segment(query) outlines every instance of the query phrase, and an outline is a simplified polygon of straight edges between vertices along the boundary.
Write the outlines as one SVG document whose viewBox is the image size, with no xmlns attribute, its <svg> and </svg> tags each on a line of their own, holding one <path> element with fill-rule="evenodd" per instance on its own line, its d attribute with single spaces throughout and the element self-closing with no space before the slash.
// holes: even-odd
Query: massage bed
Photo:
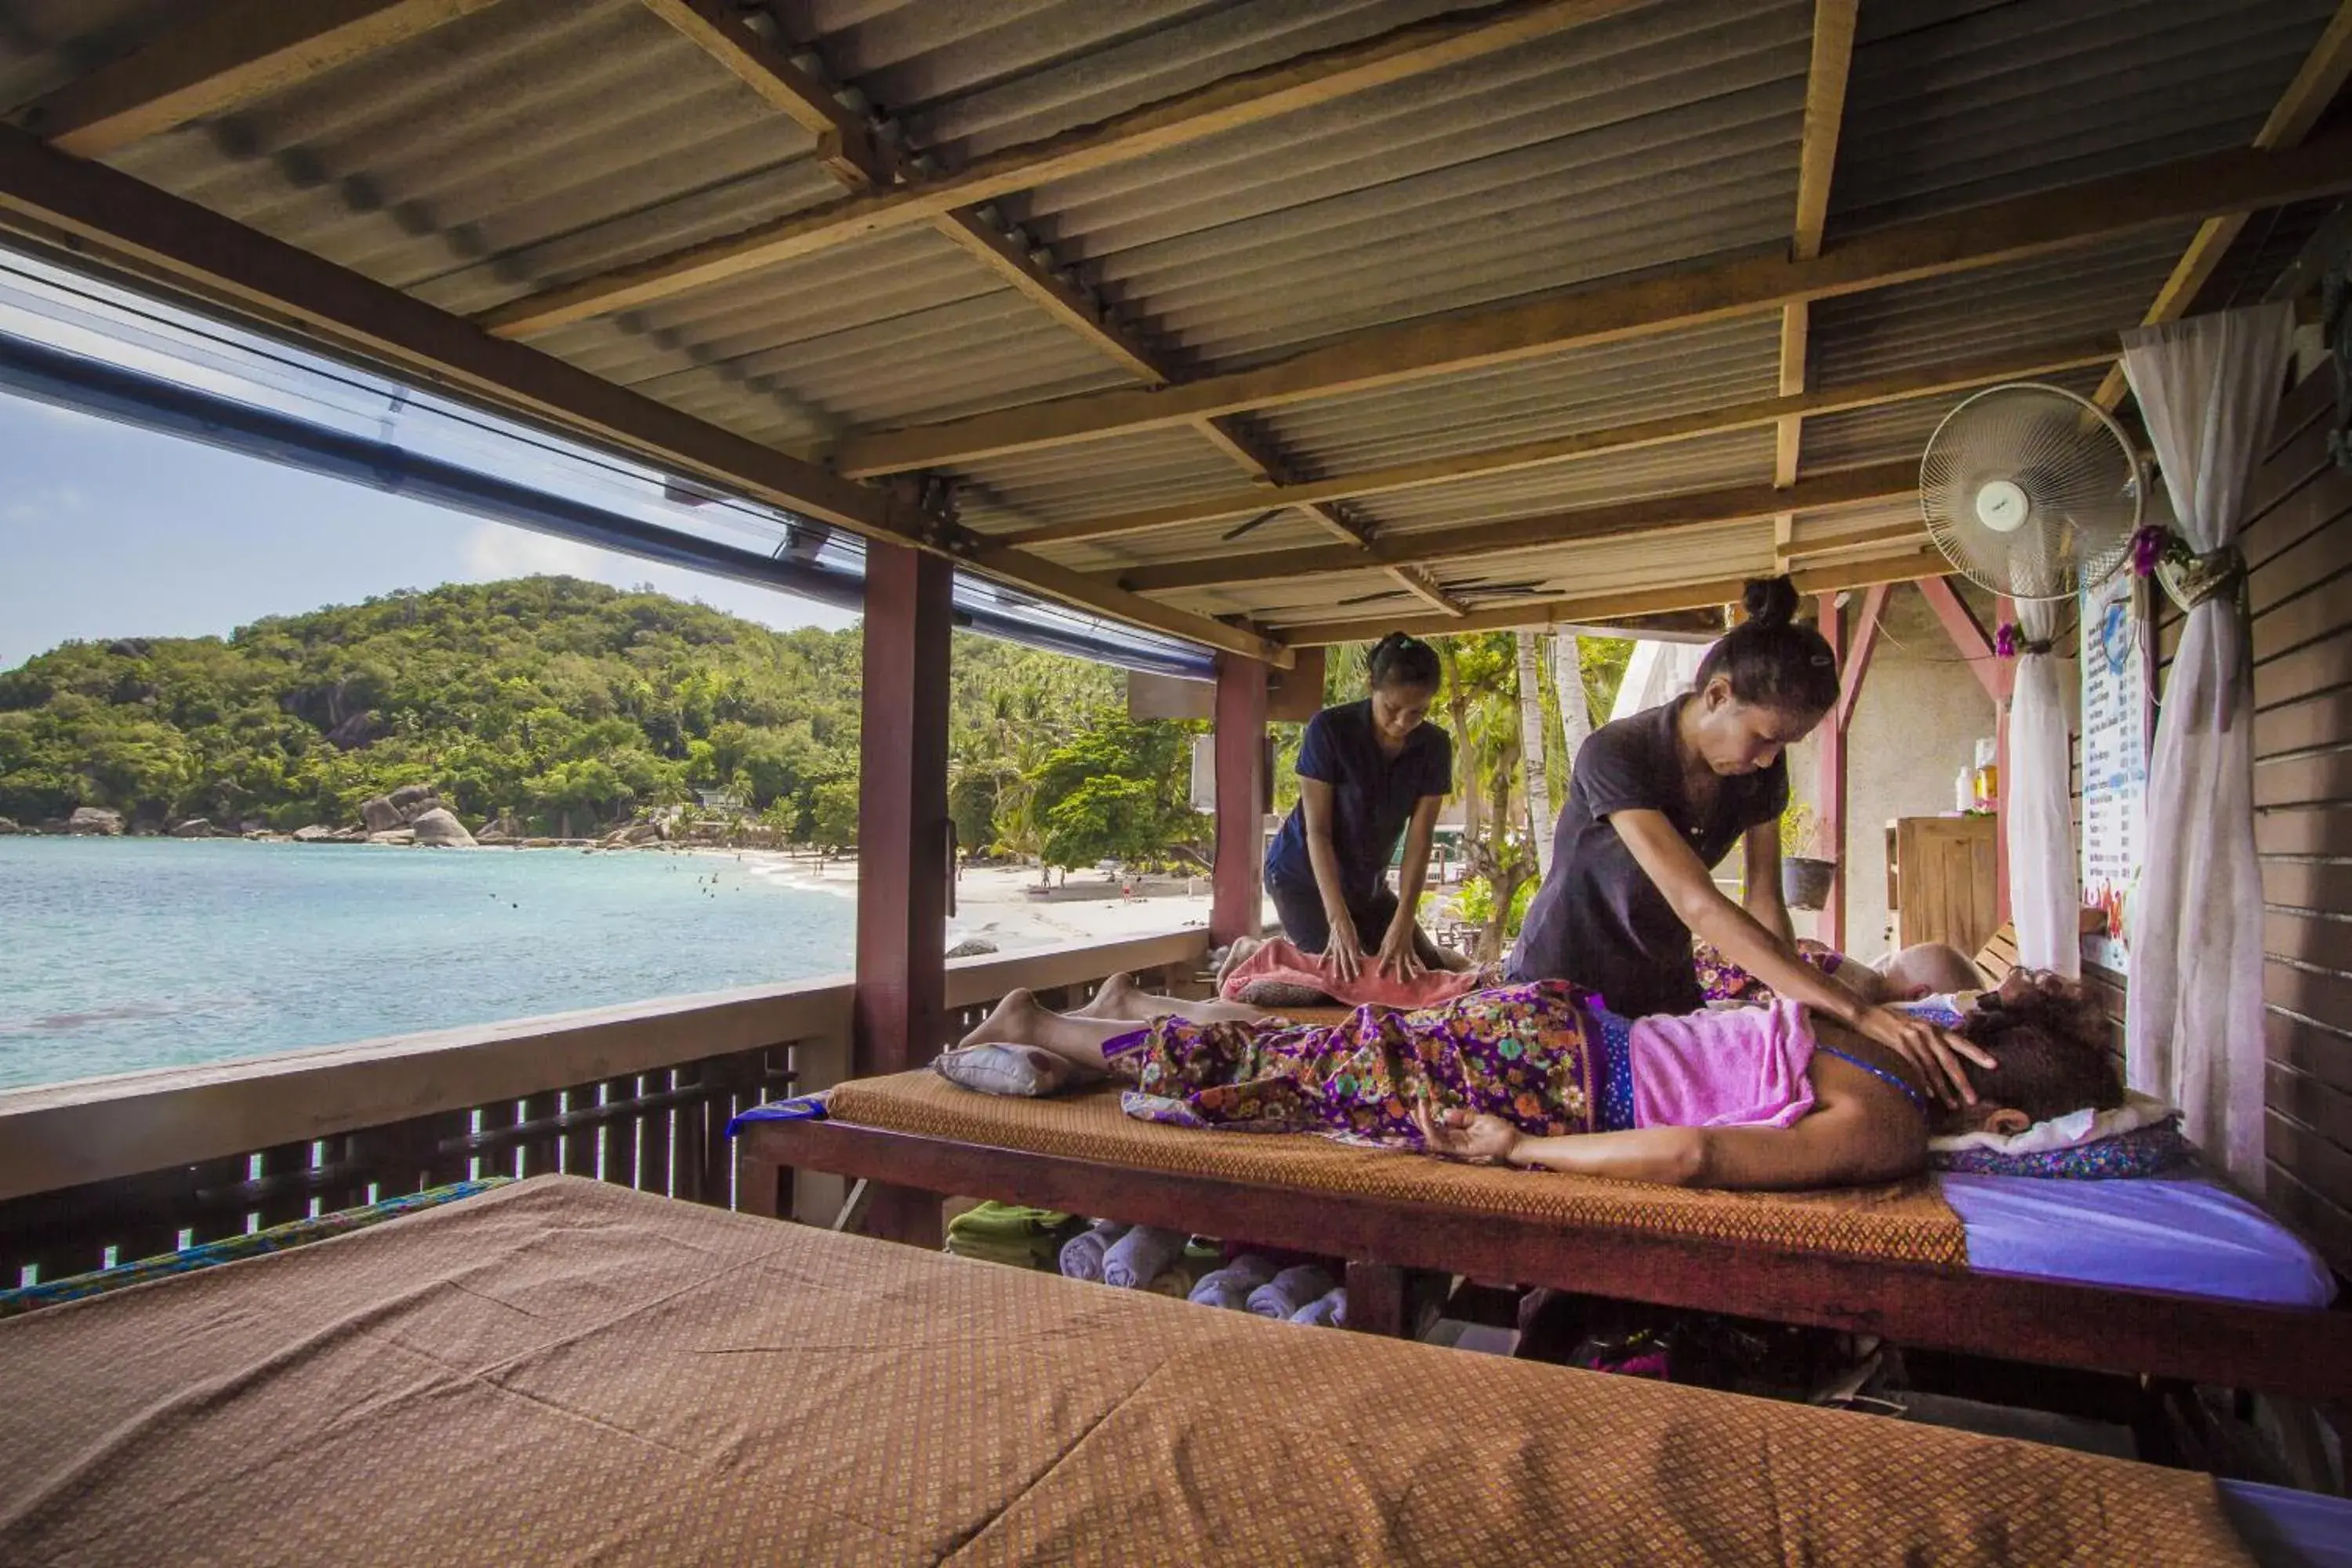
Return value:
<svg viewBox="0 0 2352 1568">
<path fill-rule="evenodd" d="M 1123 1117 L 1114 1089 L 1039 1100 L 972 1094 L 926 1070 L 842 1083 L 813 1103 L 764 1108 L 739 1126 L 740 1202 L 752 1212 L 777 1213 L 784 1172 L 797 1167 L 932 1193 L 998 1199 L 1347 1258 L 1352 1329 L 1407 1332 L 1402 1270 L 1430 1270 L 1881 1335 L 1900 1344 L 2080 1369 L 2280 1393 L 2326 1405 L 2352 1401 L 2352 1315 L 2333 1305 L 2335 1279 L 2302 1240 L 2227 1188 L 2196 1176 L 2096 1183 L 1946 1174 L 1887 1187 L 1801 1194 L 1697 1192 L 1555 1173 L 1462 1166 L 1407 1152 L 1345 1147 L 1316 1137 L 1173 1129 Z"/>
<path fill-rule="evenodd" d="M 1103 1563 L 2049 1562 L 2161 1563 L 2299 1563 L 2346 1530 L 2341 1502 L 2013 1441 L 1295 1326 L 550 1176 L 508 1185 L 305 1245 L 169 1276 L 0 1321 L 0 1561 L 67 1564 L 175 1560 L 272 1563 L 642 1562 Z"/>
</svg>

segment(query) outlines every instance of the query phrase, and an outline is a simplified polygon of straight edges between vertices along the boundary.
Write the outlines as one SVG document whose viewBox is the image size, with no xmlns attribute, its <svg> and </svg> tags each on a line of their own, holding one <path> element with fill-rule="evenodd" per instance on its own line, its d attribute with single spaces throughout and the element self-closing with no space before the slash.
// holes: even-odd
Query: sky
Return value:
<svg viewBox="0 0 2352 1568">
<path fill-rule="evenodd" d="M 628 557 L 0 393 L 0 671 L 70 638 L 221 635 L 268 615 L 292 614 L 404 589 L 556 572 L 626 587 L 644 584 L 779 629 L 849 626 L 853 613 L 761 588 Z"/>
</svg>

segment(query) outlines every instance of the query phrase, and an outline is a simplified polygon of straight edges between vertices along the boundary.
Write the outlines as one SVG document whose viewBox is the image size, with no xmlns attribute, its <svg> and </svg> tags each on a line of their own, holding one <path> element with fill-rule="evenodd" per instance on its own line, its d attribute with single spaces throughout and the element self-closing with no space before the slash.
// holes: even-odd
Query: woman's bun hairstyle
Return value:
<svg viewBox="0 0 2352 1568">
<path fill-rule="evenodd" d="M 1826 639 L 1812 626 L 1794 620 L 1800 599 L 1793 584 L 1786 577 L 1751 580 L 1743 588 L 1742 602 L 1748 618 L 1717 642 L 1703 659 L 1695 681 L 1702 691 L 1718 674 L 1727 679 L 1733 698 L 1743 704 L 1769 706 L 1793 714 L 1820 715 L 1834 706 L 1841 693 L 1837 660 Z"/>
<path fill-rule="evenodd" d="M 1375 645 L 1368 658 L 1369 683 L 1376 689 L 1393 685 L 1434 690 L 1441 683 L 1442 667 L 1436 651 L 1429 644 L 1397 630 L 1387 635 Z"/>
<path fill-rule="evenodd" d="M 1792 582 L 1784 576 L 1748 581 L 1743 589 L 1742 602 L 1748 624 L 1769 626 L 1787 626 L 1792 624 L 1801 600 Z"/>
</svg>

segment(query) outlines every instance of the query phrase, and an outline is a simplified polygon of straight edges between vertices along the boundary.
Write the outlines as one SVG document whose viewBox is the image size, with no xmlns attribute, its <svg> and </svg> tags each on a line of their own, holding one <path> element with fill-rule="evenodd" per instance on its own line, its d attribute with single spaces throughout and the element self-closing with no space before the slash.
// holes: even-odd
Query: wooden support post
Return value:
<svg viewBox="0 0 2352 1568">
<path fill-rule="evenodd" d="M 2005 837 L 2006 803 L 2008 792 L 2008 714 L 2015 671 L 2013 662 L 1997 657 L 1993 639 L 1946 579 L 1922 579 L 1920 588 L 1958 652 L 1968 663 L 1995 707 L 1998 789 L 1996 821 L 1997 890 L 1996 917 L 2001 924 L 2010 920 L 2009 871 Z M 2014 603 L 2004 596 L 1997 601 L 1997 614 L 2002 620 L 2015 617 Z"/>
<path fill-rule="evenodd" d="M 1835 867 L 1819 939 L 1834 951 L 1845 951 L 1848 838 L 1846 816 L 1848 778 L 1843 713 L 1845 703 L 1843 692 L 1839 705 L 1822 721 L 1818 782 L 1820 830 Z M 1842 668 L 1845 658 L 1845 640 L 1836 592 L 1819 595 L 1817 625 Z"/>
<path fill-rule="evenodd" d="M 926 1061 L 946 1042 L 949 1028 L 943 958 L 947 890 L 947 769 L 951 566 L 943 558 L 876 542 L 866 554 L 860 744 L 859 886 L 852 1066 L 857 1076 L 904 1070 Z M 895 1187 L 878 1194 L 869 1213 L 869 1233 L 936 1247 L 940 1242 L 939 1205 L 934 1197 Z"/>
<path fill-rule="evenodd" d="M 1997 878 L 1996 924 L 2006 925 L 2012 920 L 2011 878 L 2007 833 L 2011 791 L 2011 718 L 2015 669 L 2014 660 L 1996 659 L 2000 689 L 1996 694 L 1995 839 Z M 2006 596 L 1996 600 L 1996 623 L 2013 623 L 2018 616 L 2014 602 Z"/>
<path fill-rule="evenodd" d="M 1222 946 L 1240 936 L 1257 937 L 1263 923 L 1263 826 L 1268 668 L 1262 663 L 1227 654 L 1218 658 L 1214 721 L 1215 830 L 1211 942 Z"/>
</svg>

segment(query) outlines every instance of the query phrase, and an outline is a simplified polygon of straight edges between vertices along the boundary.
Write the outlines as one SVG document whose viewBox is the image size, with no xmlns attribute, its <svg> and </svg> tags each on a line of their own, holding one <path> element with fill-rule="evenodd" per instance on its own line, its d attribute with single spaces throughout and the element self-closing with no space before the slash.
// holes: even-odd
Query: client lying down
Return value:
<svg viewBox="0 0 2352 1568">
<path fill-rule="evenodd" d="M 1975 1003 L 1959 1027 L 1969 1106 L 1947 1110 L 1916 1068 L 1885 1048 L 1792 1003 L 1625 1021 L 1570 984 L 1547 981 L 1481 991 L 1414 1013 L 1365 1006 L 1336 1026 L 1301 1026 L 1242 1004 L 1184 1002 L 1144 994 L 1118 975 L 1082 1014 L 1055 1014 L 1016 991 L 962 1043 L 1031 1047 L 1133 1083 L 1123 1102 L 1129 1114 L 1185 1126 L 1309 1132 L 1462 1159 L 1697 1187 L 1797 1188 L 1882 1182 L 1922 1169 L 1929 1136 L 1976 1130 L 2011 1131 L 2087 1106 L 2113 1108 L 2123 1095 L 2105 1052 L 2103 1015 L 2077 984 L 2021 969 Z"/>
</svg>

